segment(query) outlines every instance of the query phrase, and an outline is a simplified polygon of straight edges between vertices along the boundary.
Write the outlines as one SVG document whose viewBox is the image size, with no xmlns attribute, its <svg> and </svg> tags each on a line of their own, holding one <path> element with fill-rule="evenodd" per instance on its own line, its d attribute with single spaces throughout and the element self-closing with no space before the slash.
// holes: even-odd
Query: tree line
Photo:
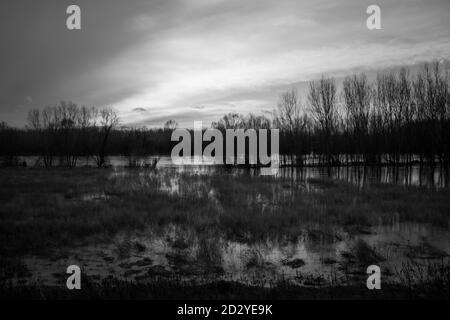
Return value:
<svg viewBox="0 0 450 320">
<path fill-rule="evenodd" d="M 34 109 L 29 112 L 25 130 L 10 127 L 4 122 L 0 122 L 0 146 L 3 165 L 9 166 L 20 165 L 18 161 L 18 155 L 38 155 L 40 164 L 46 167 L 59 166 L 74 167 L 81 162 L 93 159 L 97 167 L 103 167 L 107 165 L 107 155 L 123 155 L 129 157 L 129 165 L 137 165 L 136 158 L 151 154 L 165 154 L 170 153 L 169 141 L 174 122 L 169 120 L 163 129 L 129 128 L 120 126 L 120 119 L 112 108 L 102 108 L 79 106 L 74 103 L 64 101 L 55 106 L 50 106 L 43 109 Z"/>
<path fill-rule="evenodd" d="M 310 82 L 305 104 L 301 103 L 297 92 L 293 90 L 281 94 L 274 118 L 274 125 L 282 131 L 281 153 L 287 155 L 291 163 L 300 166 L 305 164 L 305 157 L 314 154 L 318 164 L 330 165 L 337 164 L 358 164 L 371 165 L 384 163 L 393 165 L 417 163 L 434 165 L 438 162 L 447 168 L 450 157 L 450 102 L 448 84 L 448 77 L 439 66 L 439 62 L 425 64 L 418 74 L 411 76 L 407 68 L 402 68 L 398 71 L 379 74 L 374 82 L 370 82 L 365 74 L 346 76 L 342 84 L 342 89 L 338 92 L 336 82 L 333 78 L 323 77 L 319 80 Z"/>
<path fill-rule="evenodd" d="M 378 74 L 375 81 L 370 82 L 366 74 L 356 74 L 345 77 L 339 90 L 336 79 L 324 77 L 310 82 L 306 97 L 302 99 L 297 90 L 292 89 L 280 94 L 277 105 L 270 116 L 250 114 L 246 116 L 235 113 L 226 114 L 211 126 L 220 130 L 233 129 L 263 129 L 278 128 L 280 132 L 280 150 L 282 165 L 293 166 L 322 165 L 326 166 L 355 164 L 368 165 L 407 165 L 416 163 L 434 166 L 438 163 L 448 170 L 450 155 L 450 105 L 448 77 L 437 62 L 424 64 L 420 72 L 412 76 L 407 68 Z M 117 114 L 111 109 L 79 106 L 71 102 L 62 102 L 56 106 L 31 110 L 28 115 L 26 129 L 9 128 L 5 122 L 0 122 L 0 148 L 4 164 L 15 164 L 18 155 L 39 155 L 44 166 L 49 167 L 57 164 L 72 167 L 84 159 L 93 158 L 98 167 L 106 166 L 107 155 L 123 155 L 128 157 L 130 166 L 135 165 L 139 157 L 151 154 L 169 154 L 175 142 L 170 141 L 171 133 L 178 125 L 171 119 L 160 129 L 132 128 L 121 126 Z"/>
</svg>

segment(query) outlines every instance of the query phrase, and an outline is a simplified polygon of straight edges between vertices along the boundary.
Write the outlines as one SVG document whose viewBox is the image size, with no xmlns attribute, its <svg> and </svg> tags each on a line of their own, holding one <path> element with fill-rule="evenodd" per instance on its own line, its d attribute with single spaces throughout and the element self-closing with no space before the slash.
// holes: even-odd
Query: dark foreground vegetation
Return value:
<svg viewBox="0 0 450 320">
<path fill-rule="evenodd" d="M 0 201 L 0 297 L 5 298 L 67 299 L 146 298 L 188 298 L 335 299 L 355 298 L 362 299 L 424 299 L 448 298 L 450 287 L 450 263 L 446 252 L 433 247 L 425 237 L 419 245 L 392 243 L 392 247 L 402 247 L 408 262 L 396 268 L 384 268 L 390 277 L 383 280 L 382 292 L 371 292 L 365 288 L 366 266 L 391 259 L 391 254 L 358 239 L 362 235 L 371 235 L 373 226 L 412 223 L 449 230 L 450 194 L 447 188 L 437 190 L 425 188 L 390 185 L 373 185 L 362 188 L 348 183 L 326 179 L 308 179 L 306 183 L 280 178 L 228 173 L 201 175 L 166 169 L 155 171 L 140 169 L 51 168 L 10 168 L 0 170 Z M 322 265 L 334 264 L 343 278 L 334 280 L 328 273 L 311 277 L 301 269 L 310 262 L 295 258 L 281 263 L 298 270 L 294 280 L 267 279 L 259 284 L 223 279 L 222 257 L 223 243 L 239 243 L 250 248 L 243 257 L 245 270 L 260 275 L 267 267 L 272 268 L 258 245 L 272 241 L 294 243 L 305 240 L 305 245 L 342 243 L 347 237 L 351 244 L 335 258 L 340 260 L 324 259 Z M 84 262 L 86 267 L 100 262 L 105 265 L 103 277 L 93 274 L 83 276 L 83 291 L 70 293 L 65 287 L 65 258 L 91 249 L 98 262 Z M 160 266 L 145 239 L 154 233 L 173 248 L 164 255 L 170 264 L 166 267 Z M 34 281 L 29 277 L 48 264 L 56 266 L 61 259 L 64 266 L 55 268 L 60 285 Z M 164 182 L 175 178 L 178 186 L 175 192 L 166 190 Z M 108 274 L 110 266 L 123 265 L 124 274 Z M 166 234 L 165 230 L 172 225 L 177 228 L 173 235 Z M 33 257 L 46 261 L 33 263 L 24 262 Z M 137 266 L 143 271 L 134 277 Z M 416 263 L 416 258 L 432 263 Z M 127 233 L 131 238 L 116 238 Z M 190 248 L 196 248 L 192 258 Z"/>
<path fill-rule="evenodd" d="M 235 282 L 222 281 L 200 285 L 191 283 L 182 283 L 164 280 L 147 283 L 139 283 L 114 279 L 109 279 L 99 283 L 90 283 L 87 279 L 84 283 L 83 290 L 76 290 L 70 291 L 63 288 L 34 285 L 7 287 L 0 287 L 0 299 L 20 299 L 53 300 L 78 299 L 82 300 L 105 299 L 135 300 L 140 299 L 163 300 L 169 299 L 186 301 L 187 300 L 217 299 L 226 300 L 252 300 L 256 299 L 267 300 L 344 300 L 348 299 L 355 300 L 387 300 L 434 299 L 439 300 L 450 299 L 450 293 L 449 288 L 443 288 L 440 282 L 430 283 L 412 288 L 400 285 L 386 285 L 380 290 L 369 290 L 364 286 L 304 287 L 293 285 L 288 282 L 280 282 L 275 286 L 268 288 L 251 286 Z"/>
<path fill-rule="evenodd" d="M 209 176 L 184 174 L 167 176 L 177 176 L 182 192 L 173 194 L 160 190 L 163 173 L 141 177 L 138 169 L 124 176 L 111 176 L 112 170 L 101 170 L 80 168 L 72 169 L 55 168 L 50 172 L 44 169 L 0 169 L 0 180 L 2 187 L 0 193 L 0 255 L 11 255 L 49 253 L 52 248 L 63 246 L 94 236 L 105 239 L 123 230 L 138 230 L 150 226 L 158 230 L 172 223 L 188 227 L 200 234 L 222 234 L 228 239 L 251 242 L 272 237 L 296 238 L 304 228 L 320 228 L 332 230 L 334 226 L 353 227 L 364 227 L 401 221 L 428 223 L 448 229 L 450 215 L 450 189 L 444 188 L 439 190 L 411 187 L 407 188 L 394 185 L 376 185 L 361 189 L 351 184 L 329 180 L 310 180 L 311 185 L 323 191 L 311 192 L 290 180 L 258 176 L 219 174 Z M 213 188 L 216 192 L 215 202 L 208 195 Z M 98 195 L 98 201 L 89 201 L 89 195 Z"/>
</svg>

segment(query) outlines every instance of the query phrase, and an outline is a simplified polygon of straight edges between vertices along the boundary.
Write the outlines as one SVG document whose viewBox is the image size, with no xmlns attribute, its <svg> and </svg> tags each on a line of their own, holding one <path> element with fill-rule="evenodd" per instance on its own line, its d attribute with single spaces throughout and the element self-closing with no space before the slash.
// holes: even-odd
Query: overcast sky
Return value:
<svg viewBox="0 0 450 320">
<path fill-rule="evenodd" d="M 88 0 L 84 1 L 46 0 L 0 0 L 0 119 L 16 126 L 24 126 L 28 109 L 56 104 L 62 100 L 70 100 L 79 104 L 114 107 L 125 124 L 159 125 L 172 118 L 187 127 L 195 120 L 211 121 L 228 112 L 255 113 L 260 114 L 272 110 L 281 91 L 292 86 L 301 87 L 304 82 L 324 74 L 338 76 L 357 71 L 366 70 L 370 72 L 401 64 L 413 65 L 425 60 L 450 58 L 450 0 L 343 0 L 128 0 Z M 82 30 L 70 31 L 66 29 L 66 7 L 74 3 L 81 7 Z M 366 27 L 366 7 L 374 3 L 381 7 L 382 29 L 370 31 Z"/>
</svg>

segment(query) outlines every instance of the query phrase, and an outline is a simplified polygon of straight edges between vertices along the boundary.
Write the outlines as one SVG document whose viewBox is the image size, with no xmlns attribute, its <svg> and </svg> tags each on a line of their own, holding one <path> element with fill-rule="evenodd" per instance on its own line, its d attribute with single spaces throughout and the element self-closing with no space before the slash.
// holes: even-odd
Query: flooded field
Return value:
<svg viewBox="0 0 450 320">
<path fill-rule="evenodd" d="M 381 168 L 381 181 L 373 173 L 380 174 L 380 168 L 365 169 L 363 183 L 358 178 L 358 168 L 333 168 L 331 177 L 324 168 L 291 169 L 283 167 L 277 177 L 258 176 L 257 169 L 225 169 L 212 166 L 196 167 L 174 167 L 163 163 L 155 170 L 131 169 L 120 166 L 104 169 L 85 168 L 63 169 L 22 168 L 0 172 L 2 185 L 9 186 L 0 193 L 3 204 L 1 211 L 1 282 L 14 286 L 33 285 L 65 287 L 67 265 L 80 265 L 84 277 L 95 283 L 109 278 L 140 283 L 162 280 L 179 283 L 211 283 L 219 281 L 235 282 L 257 287 L 275 287 L 280 281 L 304 287 L 365 286 L 367 266 L 374 264 L 381 266 L 384 283 L 407 285 L 448 280 L 450 249 L 450 192 L 447 188 L 425 183 L 423 187 L 391 182 L 387 168 Z"/>
<path fill-rule="evenodd" d="M 422 167 L 417 164 L 412 166 L 400 166 L 396 167 L 387 165 L 381 166 L 340 166 L 332 167 L 306 166 L 302 168 L 296 167 L 281 167 L 278 172 L 277 176 L 279 177 L 297 180 L 304 182 L 308 179 L 313 178 L 321 178 L 325 177 L 349 182 L 359 186 L 363 186 L 367 184 L 385 183 L 408 186 L 421 186 L 439 188 L 447 187 L 449 182 L 444 170 L 438 166 L 431 168 L 427 166 Z M 133 158 L 133 163 L 143 167 L 146 164 L 150 164 L 157 159 L 157 169 L 175 168 L 179 172 L 187 171 L 192 173 L 207 174 L 227 172 L 231 171 L 220 166 L 212 165 L 199 165 L 179 166 L 172 163 L 170 156 L 151 156 L 147 157 Z M 129 166 L 130 159 L 124 156 L 112 156 L 108 158 L 108 163 L 114 170 L 118 171 Z M 19 159 L 20 162 L 26 162 L 29 167 L 38 167 L 42 166 L 40 157 L 36 156 L 26 156 Z M 77 167 L 96 167 L 94 158 L 90 157 L 86 159 L 79 159 L 77 163 Z M 259 175 L 260 169 L 257 168 L 231 169 L 233 173 L 247 173 L 255 175 Z"/>
<path fill-rule="evenodd" d="M 171 225 L 163 235 L 155 234 L 150 230 L 145 232 L 121 234 L 113 239 L 111 243 L 60 248 L 54 252 L 52 257 L 46 258 L 31 256 L 24 257 L 24 262 L 30 273 L 23 280 L 59 286 L 66 275 L 60 271 L 70 265 L 75 264 L 80 266 L 85 274 L 95 280 L 100 280 L 113 276 L 124 280 L 147 281 L 152 280 L 156 277 L 179 281 L 204 282 L 221 280 L 234 281 L 260 286 L 271 286 L 282 280 L 288 280 L 296 284 L 310 286 L 345 285 L 360 284 L 367 276 L 365 270 L 370 264 L 378 264 L 385 274 L 384 281 L 401 282 L 408 276 L 405 268 L 415 268 L 416 273 L 430 266 L 439 266 L 450 255 L 449 233 L 442 229 L 414 224 L 399 224 L 390 226 L 379 226 L 364 230 L 362 234 L 354 235 L 344 231 L 328 234 L 317 231 L 306 231 L 296 242 L 288 239 L 268 240 L 251 244 L 228 240 L 218 237 L 200 237 Z M 418 277 L 416 281 L 423 280 Z"/>
</svg>

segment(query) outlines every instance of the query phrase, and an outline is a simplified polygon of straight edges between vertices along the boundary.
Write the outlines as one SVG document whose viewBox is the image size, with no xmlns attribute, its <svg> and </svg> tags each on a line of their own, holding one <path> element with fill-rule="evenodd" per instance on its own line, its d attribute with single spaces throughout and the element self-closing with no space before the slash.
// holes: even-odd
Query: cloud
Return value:
<svg viewBox="0 0 450 320">
<path fill-rule="evenodd" d="M 0 55 L 0 115 L 17 124 L 23 123 L 27 116 L 13 107 L 24 103 L 23 96 L 33 97 L 33 105 L 41 107 L 63 100 L 71 100 L 79 104 L 115 107 L 124 123 L 139 123 L 143 112 L 150 122 L 152 117 L 157 121 L 176 115 L 188 121 L 195 116 L 210 119 L 221 112 L 255 112 L 272 108 L 280 90 L 317 77 L 323 73 L 340 76 L 354 70 L 383 68 L 399 64 L 411 64 L 435 58 L 450 58 L 450 43 L 448 11 L 450 4 L 449 0 L 414 1 L 396 0 L 392 1 L 380 0 L 383 30 L 368 31 L 365 25 L 366 9 L 370 1 L 350 0 L 340 3 L 330 0 L 307 1 L 303 0 L 225 0 L 204 1 L 196 0 L 133 0 L 125 2 L 119 0 L 77 1 L 82 10 L 82 30 L 73 32 L 65 29 L 65 9 L 70 1 L 45 2 L 4 0 L 0 14 L 0 32 L 3 45 Z M 150 106 L 141 111 L 136 105 Z"/>
<path fill-rule="evenodd" d="M 145 112 L 148 110 L 146 108 L 138 107 L 136 109 L 135 107 L 132 111 L 139 112 L 142 113 L 140 112 Z"/>
</svg>

